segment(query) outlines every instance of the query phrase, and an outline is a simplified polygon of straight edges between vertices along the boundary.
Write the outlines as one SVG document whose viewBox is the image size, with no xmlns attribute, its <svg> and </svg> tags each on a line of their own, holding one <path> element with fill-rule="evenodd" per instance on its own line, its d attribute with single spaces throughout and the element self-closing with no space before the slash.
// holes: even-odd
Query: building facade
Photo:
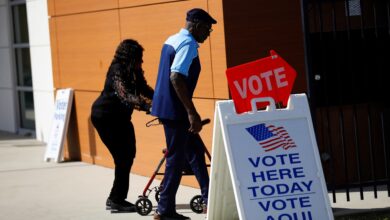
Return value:
<svg viewBox="0 0 390 220">
<path fill-rule="evenodd" d="M 284 7 L 277 13 L 271 11 L 259 11 L 259 1 L 247 1 L 245 7 L 232 1 L 212 0 L 171 1 L 163 0 L 119 0 L 103 1 L 91 0 L 87 1 L 49 0 L 49 7 L 53 68 L 54 88 L 75 88 L 74 119 L 70 127 L 73 132 L 69 140 L 69 146 L 79 146 L 77 150 L 71 148 L 68 157 L 105 166 L 111 166 L 113 162 L 90 123 L 89 116 L 91 104 L 98 95 L 103 85 L 107 69 L 113 56 L 114 49 L 121 40 L 131 38 L 138 40 L 145 47 L 144 60 L 145 75 L 151 86 L 155 84 L 161 47 L 167 37 L 177 32 L 184 26 L 186 11 L 195 7 L 205 8 L 218 22 L 210 38 L 199 48 L 202 71 L 194 97 L 194 101 L 202 117 L 213 119 L 215 101 L 229 98 L 225 72 L 226 68 L 269 55 L 269 50 L 273 48 L 289 60 L 303 75 L 304 71 L 304 52 L 299 1 L 293 1 L 289 7 Z M 153 172 L 165 142 L 162 127 L 145 127 L 145 123 L 154 118 L 139 112 L 135 112 L 132 119 L 136 128 L 138 150 L 133 172 L 148 176 Z M 207 126 L 201 134 L 210 150 L 212 134 L 212 126 Z M 297 79 L 297 90 L 304 91 L 304 75 Z M 262 5 L 269 9 L 275 8 L 277 3 L 267 3 L 270 1 L 262 1 Z M 265 27 L 262 22 L 253 21 L 270 20 Z M 280 13 L 287 15 L 284 19 L 278 18 Z M 281 29 L 280 25 L 287 28 Z"/>
<path fill-rule="evenodd" d="M 219 100 L 230 99 L 225 74 L 226 68 L 268 56 L 272 48 L 297 70 L 298 75 L 292 93 L 307 93 L 311 105 L 318 143 L 328 184 L 335 188 L 347 185 L 360 186 L 381 180 L 389 181 L 390 169 L 386 169 L 390 157 L 388 144 L 388 107 L 382 95 L 375 97 L 375 93 L 384 94 L 384 83 L 380 80 L 389 69 L 385 65 L 389 58 L 389 0 L 334 0 L 330 1 L 312 0 L 244 0 L 240 1 L 220 0 L 42 0 L 0 0 L 0 101 L 5 104 L 0 107 L 0 130 L 23 133 L 30 132 L 40 140 L 47 141 L 50 129 L 55 89 L 73 88 L 75 92 L 73 106 L 66 144 L 66 158 L 109 167 L 114 166 L 110 155 L 100 140 L 89 119 L 91 105 L 103 88 L 106 72 L 119 42 L 129 37 L 137 40 L 145 47 L 144 64 L 145 76 L 151 86 L 155 84 L 161 48 L 167 37 L 177 32 L 185 25 L 185 12 L 194 7 L 203 8 L 219 21 L 210 37 L 199 49 L 202 71 L 194 97 L 194 101 L 202 117 L 213 119 L 215 102 Z M 137 154 L 133 169 L 134 173 L 150 176 L 162 156 L 161 152 L 165 144 L 162 126 L 145 127 L 146 123 L 154 118 L 136 110 L 132 119 L 136 128 Z M 212 136 L 212 126 L 208 125 L 202 131 L 201 135 L 210 151 Z M 185 184 L 196 186 L 193 179 L 184 179 Z M 359 88 L 369 88 L 371 93 L 361 94 Z M 374 58 L 364 59 L 370 53 Z M 364 75 L 376 75 L 370 79 Z M 17 25 L 24 19 L 26 23 Z"/>
<path fill-rule="evenodd" d="M 89 119 L 91 105 L 102 89 L 106 72 L 118 43 L 129 37 L 137 40 L 145 47 L 144 60 L 145 77 L 151 85 L 155 84 L 161 47 L 167 37 L 179 31 L 185 25 L 185 14 L 190 8 L 199 7 L 205 9 L 218 21 L 211 36 L 199 49 L 202 66 L 202 72 L 194 97 L 194 101 L 202 117 L 213 119 L 215 102 L 219 100 L 229 99 L 229 95 L 225 73 L 227 67 L 251 61 L 269 55 L 269 50 L 274 49 L 293 65 L 301 74 L 297 80 L 297 85 L 294 92 L 305 92 L 303 33 L 301 28 L 300 1 L 293 1 L 288 7 L 284 7 L 276 13 L 271 9 L 278 6 L 277 2 L 261 1 L 250 1 L 244 6 L 233 1 L 211 0 L 172 1 L 162 0 L 109 0 L 105 1 L 95 0 L 80 1 L 72 0 L 30 0 L 20 2 L 25 3 L 27 15 L 31 68 L 35 126 L 31 130 L 36 132 L 37 139 L 46 141 L 49 136 L 55 89 L 73 88 L 75 93 L 65 152 L 66 159 L 78 160 L 109 167 L 113 166 L 111 156 L 100 140 Z M 162 156 L 161 152 L 165 144 L 162 126 L 146 127 L 145 123 L 154 118 L 141 112 L 134 112 L 132 120 L 135 124 L 138 149 L 133 171 L 142 175 L 149 176 Z M 12 121 L 0 129 L 18 133 L 17 123 L 18 117 L 11 114 L 17 114 L 16 90 L 17 85 L 10 79 L 5 90 L 13 96 L 13 100 L 4 100 L 14 106 L 0 116 Z M 201 134 L 207 146 L 211 150 L 212 124 L 203 129 Z M 14 1 L 2 1 L 2 9 L 7 12 L 1 14 L 10 19 Z M 4 57 L 12 58 L 12 39 L 7 39 L 8 44 L 4 44 L 9 55 Z M 9 30 L 8 38 L 12 38 L 12 22 L 8 21 L 4 29 Z M 184 179 L 184 183 L 196 186 L 193 179 Z M 8 70 L 6 75 L 10 78 L 16 74 L 14 70 Z M 286 18 L 280 19 L 279 14 L 285 14 Z M 8 60 L 10 69 L 13 63 Z M 254 21 L 260 21 L 272 21 L 267 23 Z"/>
</svg>

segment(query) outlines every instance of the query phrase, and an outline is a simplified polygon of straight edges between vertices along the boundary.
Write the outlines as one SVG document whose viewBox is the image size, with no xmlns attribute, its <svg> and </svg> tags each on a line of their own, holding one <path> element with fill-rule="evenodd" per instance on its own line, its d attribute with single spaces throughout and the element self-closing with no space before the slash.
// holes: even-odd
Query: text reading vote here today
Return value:
<svg viewBox="0 0 390 220">
<path fill-rule="evenodd" d="M 305 179 L 304 169 L 301 165 L 301 161 L 298 153 L 294 153 L 290 154 L 270 155 L 262 157 L 249 157 L 248 160 L 252 167 L 257 169 L 251 172 L 251 179 L 254 186 L 247 187 L 253 198 L 262 198 L 272 196 L 290 195 L 297 194 L 307 193 L 312 191 L 312 185 L 313 181 Z M 281 184 L 279 180 L 285 180 Z M 280 183 L 272 183 L 277 181 Z"/>
</svg>

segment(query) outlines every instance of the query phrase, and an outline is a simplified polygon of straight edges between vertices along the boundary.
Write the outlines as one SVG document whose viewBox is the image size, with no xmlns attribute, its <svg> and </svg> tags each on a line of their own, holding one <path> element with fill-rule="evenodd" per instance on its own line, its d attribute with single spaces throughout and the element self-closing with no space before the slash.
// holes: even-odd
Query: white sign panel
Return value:
<svg viewBox="0 0 390 220">
<path fill-rule="evenodd" d="M 73 89 L 62 89 L 57 91 L 56 95 L 55 108 L 54 114 L 51 131 L 48 143 L 46 149 L 44 160 L 48 161 L 53 158 L 55 162 L 59 162 L 63 160 L 63 154 L 62 156 L 64 140 L 68 126 L 72 104 L 73 98 Z"/>
<path fill-rule="evenodd" d="M 305 94 L 290 95 L 289 106 L 285 109 L 275 109 L 272 100 L 269 108 L 264 111 L 258 111 L 237 115 L 234 110 L 233 101 L 222 101 L 217 103 L 213 147 L 210 188 L 209 208 L 208 219 L 221 219 L 222 214 L 227 219 L 256 220 L 334 220 L 329 200 L 311 120 L 310 112 Z M 234 200 L 228 209 L 216 204 L 224 199 L 220 195 L 225 192 L 215 192 L 225 188 L 224 184 L 232 188 L 234 192 Z M 226 176 L 224 172 L 230 175 L 229 181 L 221 180 L 221 176 Z M 223 171 L 224 167 L 229 171 Z M 237 207 L 231 208 L 232 204 Z"/>
</svg>

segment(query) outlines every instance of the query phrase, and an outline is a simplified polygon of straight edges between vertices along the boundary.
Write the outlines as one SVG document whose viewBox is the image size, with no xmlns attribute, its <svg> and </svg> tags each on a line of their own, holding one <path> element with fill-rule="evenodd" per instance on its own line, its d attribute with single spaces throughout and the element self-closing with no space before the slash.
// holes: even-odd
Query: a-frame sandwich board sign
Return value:
<svg viewBox="0 0 390 220">
<path fill-rule="evenodd" d="M 260 98 L 252 100 L 252 112 L 237 114 L 235 110 L 233 101 L 218 101 L 216 105 L 214 124 L 209 196 L 207 220 L 220 219 L 229 220 L 233 219 L 250 220 L 334 220 L 327 191 L 312 123 L 308 102 L 305 94 L 290 95 L 287 108 L 283 109 L 276 109 L 272 98 Z M 256 106 L 258 102 L 269 102 L 267 109 L 258 111 Z"/>
<path fill-rule="evenodd" d="M 61 89 L 57 90 L 56 94 L 55 107 L 51 130 L 44 157 L 44 161 L 48 162 L 52 160 L 59 162 L 63 161 L 63 149 L 65 138 L 67 131 L 71 112 L 73 99 L 73 95 L 74 91 L 70 88 L 65 89 Z"/>
</svg>

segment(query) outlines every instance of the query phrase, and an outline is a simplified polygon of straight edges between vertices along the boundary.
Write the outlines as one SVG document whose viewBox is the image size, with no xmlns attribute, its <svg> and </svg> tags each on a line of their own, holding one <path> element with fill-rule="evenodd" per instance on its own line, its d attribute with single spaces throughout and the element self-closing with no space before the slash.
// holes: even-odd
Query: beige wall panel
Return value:
<svg viewBox="0 0 390 220">
<path fill-rule="evenodd" d="M 191 1 L 183 1 L 139 7 L 129 8 L 120 10 L 121 30 L 121 35 L 122 39 L 129 38 L 133 38 L 139 41 L 145 48 L 144 59 L 144 68 L 147 80 L 153 88 L 156 81 L 160 55 L 162 46 L 166 39 L 171 35 L 176 33 L 184 26 L 185 22 L 186 12 L 190 9 L 196 7 L 207 8 L 207 1 L 203 0 L 195 0 Z M 200 45 L 201 46 L 199 50 L 202 67 L 202 72 L 200 76 L 199 83 L 194 95 L 196 97 L 214 98 L 213 92 L 210 47 L 210 41 L 206 41 L 205 43 Z"/>
<path fill-rule="evenodd" d="M 55 14 L 55 6 L 54 1 L 56 0 L 47 0 L 48 14 L 50 16 L 54 16 Z"/>
<path fill-rule="evenodd" d="M 135 160 L 133 165 L 132 172 L 140 175 L 150 177 L 153 173 L 157 166 L 160 160 L 163 156 L 162 149 L 166 148 L 165 139 L 164 133 L 162 125 L 156 126 L 146 127 L 145 124 L 149 121 L 153 119 L 154 117 L 145 114 L 144 112 L 134 111 L 132 117 L 132 121 L 135 129 L 136 137 L 136 141 L 137 151 Z M 164 165 L 161 170 L 162 172 L 164 169 Z"/>
<path fill-rule="evenodd" d="M 94 128 L 90 120 L 90 112 L 92 104 L 99 94 L 99 92 L 91 92 L 75 91 L 74 102 L 76 112 L 74 121 L 69 123 L 76 123 L 73 129 L 77 129 L 79 146 L 74 145 L 69 147 L 74 147 L 78 148 L 80 156 L 82 161 L 94 164 L 97 164 L 109 167 L 113 167 L 112 158 L 108 151 L 100 139 L 97 132 Z"/>
<path fill-rule="evenodd" d="M 57 26 L 57 38 L 61 88 L 69 87 L 80 90 L 85 90 L 98 91 L 102 89 L 106 73 L 115 52 L 115 50 L 120 41 L 119 29 L 118 10 L 113 11 L 107 11 L 58 17 L 56 18 Z"/>
<path fill-rule="evenodd" d="M 212 66 L 213 73 L 214 95 L 215 98 L 224 99 L 229 99 L 229 94 L 228 90 L 227 79 L 225 73 L 227 67 L 226 62 L 226 54 L 224 28 L 224 24 L 223 9 L 222 0 L 209 0 L 209 13 L 217 20 L 217 24 L 213 25 L 213 31 L 210 38 Z"/>
<path fill-rule="evenodd" d="M 91 102 L 97 95 L 93 93 L 82 92 L 76 91 L 74 93 L 74 106 L 76 110 L 76 114 L 75 121 L 69 123 L 76 123 L 76 127 L 78 131 L 79 150 L 80 152 L 81 160 L 86 162 L 93 163 L 93 158 L 91 155 L 92 149 L 95 141 L 90 139 L 92 134 L 89 132 L 91 128 L 89 117 Z M 77 147 L 75 146 L 67 146 L 70 147 Z"/>
<path fill-rule="evenodd" d="M 172 2 L 172 0 L 119 0 L 119 6 L 120 8 L 125 7 L 130 7 L 146 5 L 155 4 L 161 3 Z M 184 1 L 182 0 L 175 0 L 178 1 Z"/>
<path fill-rule="evenodd" d="M 116 8 L 118 8 L 118 0 L 52 0 L 50 1 L 54 1 L 55 13 L 55 15 L 61 15 L 79 13 L 84 12 L 88 12 L 104 10 Z"/>
<path fill-rule="evenodd" d="M 212 69 L 212 63 L 210 49 L 210 41 L 209 39 L 202 44 L 200 44 L 200 48 L 198 49 L 201 66 L 201 72 L 196 89 L 194 93 L 194 97 L 201 98 L 214 98 L 213 80 Z"/>
<path fill-rule="evenodd" d="M 116 10 L 112 10 L 66 16 L 61 16 L 50 19 L 50 23 L 55 84 L 56 88 L 72 87 L 76 90 L 74 102 L 75 107 L 72 130 L 72 140 L 69 145 L 78 149 L 71 149 L 72 153 L 78 150 L 81 161 L 113 168 L 113 162 L 111 156 L 97 134 L 90 121 L 90 109 L 93 102 L 101 90 L 105 79 L 105 75 L 120 39 L 133 38 L 139 41 L 145 48 L 144 67 L 149 84 L 154 87 L 157 76 L 157 72 L 161 49 L 163 42 L 171 35 L 178 32 L 184 25 L 186 11 L 195 7 L 207 8 L 207 0 L 178 1 L 167 3 L 161 0 L 140 1 L 136 0 L 132 1 L 119 0 L 119 4 L 124 7 L 139 5 L 146 6 Z M 202 71 L 195 95 L 194 102 L 202 118 L 209 118 L 213 120 L 215 100 L 215 96 L 225 98 L 226 94 L 224 86 L 226 63 L 224 53 L 222 11 L 220 3 L 213 3 L 209 6 L 214 12 L 210 12 L 219 22 L 217 26 L 213 27 L 214 31 L 211 38 L 201 45 L 199 50 L 202 67 Z M 161 150 L 165 147 L 165 138 L 162 126 L 146 127 L 145 123 L 154 118 L 142 112 L 134 111 L 133 117 L 137 141 L 137 153 L 132 172 L 149 177 L 151 176 L 162 156 Z M 73 7 L 76 1 L 50 0 L 50 4 L 54 4 L 56 14 L 67 13 L 75 13 L 68 10 Z M 212 139 L 213 121 L 202 130 L 201 135 L 210 153 Z M 183 178 L 182 184 L 198 187 L 197 180 L 193 176 Z M 109 7 L 109 0 L 99 6 L 94 6 L 94 11 Z M 79 2 L 79 12 L 84 6 L 85 1 Z"/>
<path fill-rule="evenodd" d="M 59 88 L 60 86 L 59 68 L 58 53 L 57 35 L 56 22 L 56 18 L 50 18 L 49 20 L 50 36 L 51 52 L 52 62 L 53 80 L 53 84 L 55 88 Z"/>
<path fill-rule="evenodd" d="M 202 119 L 204 119 L 208 118 L 211 120 L 210 124 L 205 125 L 202 130 L 201 132 L 201 136 L 208 149 L 211 150 L 212 138 L 212 137 L 214 118 L 215 100 L 213 99 L 193 99 L 195 105 Z"/>
</svg>

